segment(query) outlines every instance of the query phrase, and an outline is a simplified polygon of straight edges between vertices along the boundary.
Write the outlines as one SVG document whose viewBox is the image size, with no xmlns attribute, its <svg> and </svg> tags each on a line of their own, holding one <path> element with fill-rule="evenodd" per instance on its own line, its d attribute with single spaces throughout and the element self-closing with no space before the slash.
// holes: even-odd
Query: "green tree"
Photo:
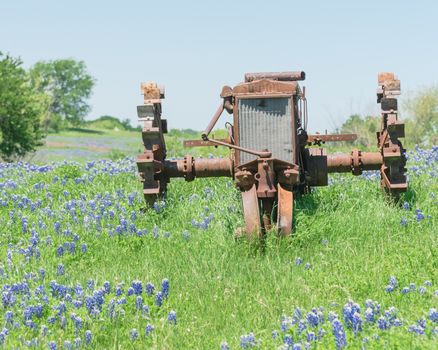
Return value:
<svg viewBox="0 0 438 350">
<path fill-rule="evenodd" d="M 22 60 L 5 55 L 0 52 L 0 157 L 7 161 L 11 161 L 18 157 L 24 156 L 28 152 L 32 151 L 41 144 L 41 141 L 44 136 L 40 127 L 41 121 L 47 112 L 48 104 L 48 100 L 46 96 L 36 91 L 31 84 L 28 73 L 21 66 Z"/>
<path fill-rule="evenodd" d="M 350 133 L 357 134 L 358 137 L 357 142 L 361 145 L 367 148 L 374 146 L 377 142 L 376 132 L 379 131 L 380 125 L 380 117 L 372 116 L 361 117 L 360 115 L 354 114 L 349 117 L 344 123 L 341 127 L 340 132 L 343 133 Z"/>
<path fill-rule="evenodd" d="M 92 76 L 87 73 L 86 64 L 82 61 L 77 61 L 69 59 L 61 59 L 63 60 L 45 61 L 37 62 L 30 70 L 33 85 L 40 91 L 46 93 L 51 99 L 49 110 L 49 119 L 45 121 L 46 127 L 51 124 L 58 125 L 61 121 L 66 121 L 75 126 L 80 125 L 91 108 L 87 101 L 91 95 L 95 80 Z"/>
<path fill-rule="evenodd" d="M 417 95 L 406 101 L 405 106 L 409 116 L 407 120 L 406 130 L 407 138 L 410 142 L 417 144 L 434 145 L 438 144 L 438 87 L 434 86 L 420 91 Z"/>
</svg>

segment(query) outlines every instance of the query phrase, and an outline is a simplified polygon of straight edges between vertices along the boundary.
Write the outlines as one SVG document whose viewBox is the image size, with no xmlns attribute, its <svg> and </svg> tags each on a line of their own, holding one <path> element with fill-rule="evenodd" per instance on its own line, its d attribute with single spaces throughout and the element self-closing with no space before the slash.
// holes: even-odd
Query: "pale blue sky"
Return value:
<svg viewBox="0 0 438 350">
<path fill-rule="evenodd" d="M 378 111 L 375 101 L 378 71 L 395 71 L 401 80 L 403 97 L 422 87 L 438 83 L 438 1 L 243 1 L 98 1 L 0 0 L 0 50 L 22 58 L 27 67 L 39 60 L 72 58 L 85 61 L 89 71 L 97 80 L 91 103 L 93 107 L 90 118 L 107 114 L 136 121 L 136 106 L 142 102 L 139 87 L 141 81 L 154 80 L 166 86 L 166 97 L 163 108 L 171 129 L 188 127 L 200 130 L 205 127 L 220 102 L 219 95 L 222 85 L 233 85 L 241 81 L 245 72 L 303 70 L 307 73 L 306 85 L 309 105 L 309 130 L 314 131 L 336 128 L 352 113 L 372 113 Z"/>
</svg>

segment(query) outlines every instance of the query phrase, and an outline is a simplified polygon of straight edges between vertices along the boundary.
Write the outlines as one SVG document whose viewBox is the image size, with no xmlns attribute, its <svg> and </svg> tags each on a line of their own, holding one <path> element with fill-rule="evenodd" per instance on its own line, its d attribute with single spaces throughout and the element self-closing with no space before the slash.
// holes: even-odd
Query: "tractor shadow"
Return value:
<svg viewBox="0 0 438 350">
<path fill-rule="evenodd" d="M 298 211 L 302 211 L 306 212 L 306 214 L 312 215 L 318 211 L 318 207 L 319 207 L 321 203 L 319 199 L 318 199 L 314 194 L 310 193 L 308 194 L 298 195 L 295 200 L 294 203 L 294 212 L 293 219 L 295 224 L 296 212 Z"/>
</svg>

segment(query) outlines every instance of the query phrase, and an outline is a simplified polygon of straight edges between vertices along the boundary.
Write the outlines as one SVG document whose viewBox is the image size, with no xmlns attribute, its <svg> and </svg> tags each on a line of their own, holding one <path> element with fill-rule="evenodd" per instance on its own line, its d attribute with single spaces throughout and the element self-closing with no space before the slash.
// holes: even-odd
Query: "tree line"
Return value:
<svg viewBox="0 0 438 350">
<path fill-rule="evenodd" d="M 0 52 L 0 158 L 6 161 L 12 161 L 34 150 L 41 145 L 44 137 L 50 131 L 56 132 L 68 126 L 77 127 L 85 124 L 85 116 L 90 112 L 90 106 L 88 101 L 96 81 L 88 72 L 84 62 L 70 59 L 37 62 L 28 70 L 24 69 L 22 60 Z M 422 90 L 415 96 L 405 103 L 406 145 L 438 145 L 438 87 L 431 87 Z M 370 147 L 376 144 L 376 133 L 380 128 L 381 118 L 376 116 L 361 116 L 357 114 L 350 116 L 337 131 L 343 133 L 355 133 L 359 136 L 357 142 L 364 147 Z M 101 118 L 100 122 L 109 122 L 112 117 L 105 116 Z M 128 118 L 120 123 L 131 129 Z"/>
<path fill-rule="evenodd" d="M 409 148 L 415 145 L 430 146 L 438 144 L 438 87 L 432 86 L 421 90 L 416 94 L 406 100 L 403 106 L 401 116 L 405 124 L 405 137 L 403 144 Z M 358 135 L 357 143 L 366 148 L 375 146 L 377 142 L 376 132 L 380 130 L 381 126 L 381 116 L 362 116 L 358 114 L 354 114 L 349 117 L 337 131 L 340 133 L 354 133 Z"/>
<path fill-rule="evenodd" d="M 24 69 L 22 60 L 0 52 L 0 157 L 6 161 L 11 161 L 28 153 L 35 150 L 42 142 L 44 135 L 49 131 L 57 131 L 64 126 L 68 125 L 77 126 L 81 125 L 90 109 L 88 101 L 96 80 L 88 73 L 84 62 L 66 59 L 38 62 L 28 70 Z"/>
</svg>

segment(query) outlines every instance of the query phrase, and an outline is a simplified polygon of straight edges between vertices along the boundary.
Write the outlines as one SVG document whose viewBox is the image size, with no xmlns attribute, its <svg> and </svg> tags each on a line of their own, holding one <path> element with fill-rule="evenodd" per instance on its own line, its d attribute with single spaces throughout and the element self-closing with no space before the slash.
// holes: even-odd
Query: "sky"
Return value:
<svg viewBox="0 0 438 350">
<path fill-rule="evenodd" d="M 309 130 L 322 132 L 340 127 L 350 114 L 377 114 L 379 109 L 375 99 L 378 72 L 394 71 L 402 83 L 402 102 L 423 88 L 438 84 L 438 1 L 373 0 L 361 1 L 277 1 L 239 0 L 201 1 L 125 1 L 0 0 L 0 51 L 22 59 L 26 68 L 38 61 L 68 58 L 84 61 L 90 74 L 97 80 L 90 102 L 92 109 L 86 119 L 93 119 L 103 115 L 112 115 L 122 119 L 128 118 L 137 126 L 136 106 L 142 103 L 139 84 L 143 81 L 154 81 L 166 87 L 166 97 L 163 103 L 163 117 L 167 118 L 169 128 L 188 128 L 203 130 L 221 102 L 219 96 L 222 86 L 239 84 L 246 72 L 304 70 L 306 74 L 305 86 L 308 100 Z M 218 126 L 222 127 L 231 118 L 225 113 Z"/>
</svg>

